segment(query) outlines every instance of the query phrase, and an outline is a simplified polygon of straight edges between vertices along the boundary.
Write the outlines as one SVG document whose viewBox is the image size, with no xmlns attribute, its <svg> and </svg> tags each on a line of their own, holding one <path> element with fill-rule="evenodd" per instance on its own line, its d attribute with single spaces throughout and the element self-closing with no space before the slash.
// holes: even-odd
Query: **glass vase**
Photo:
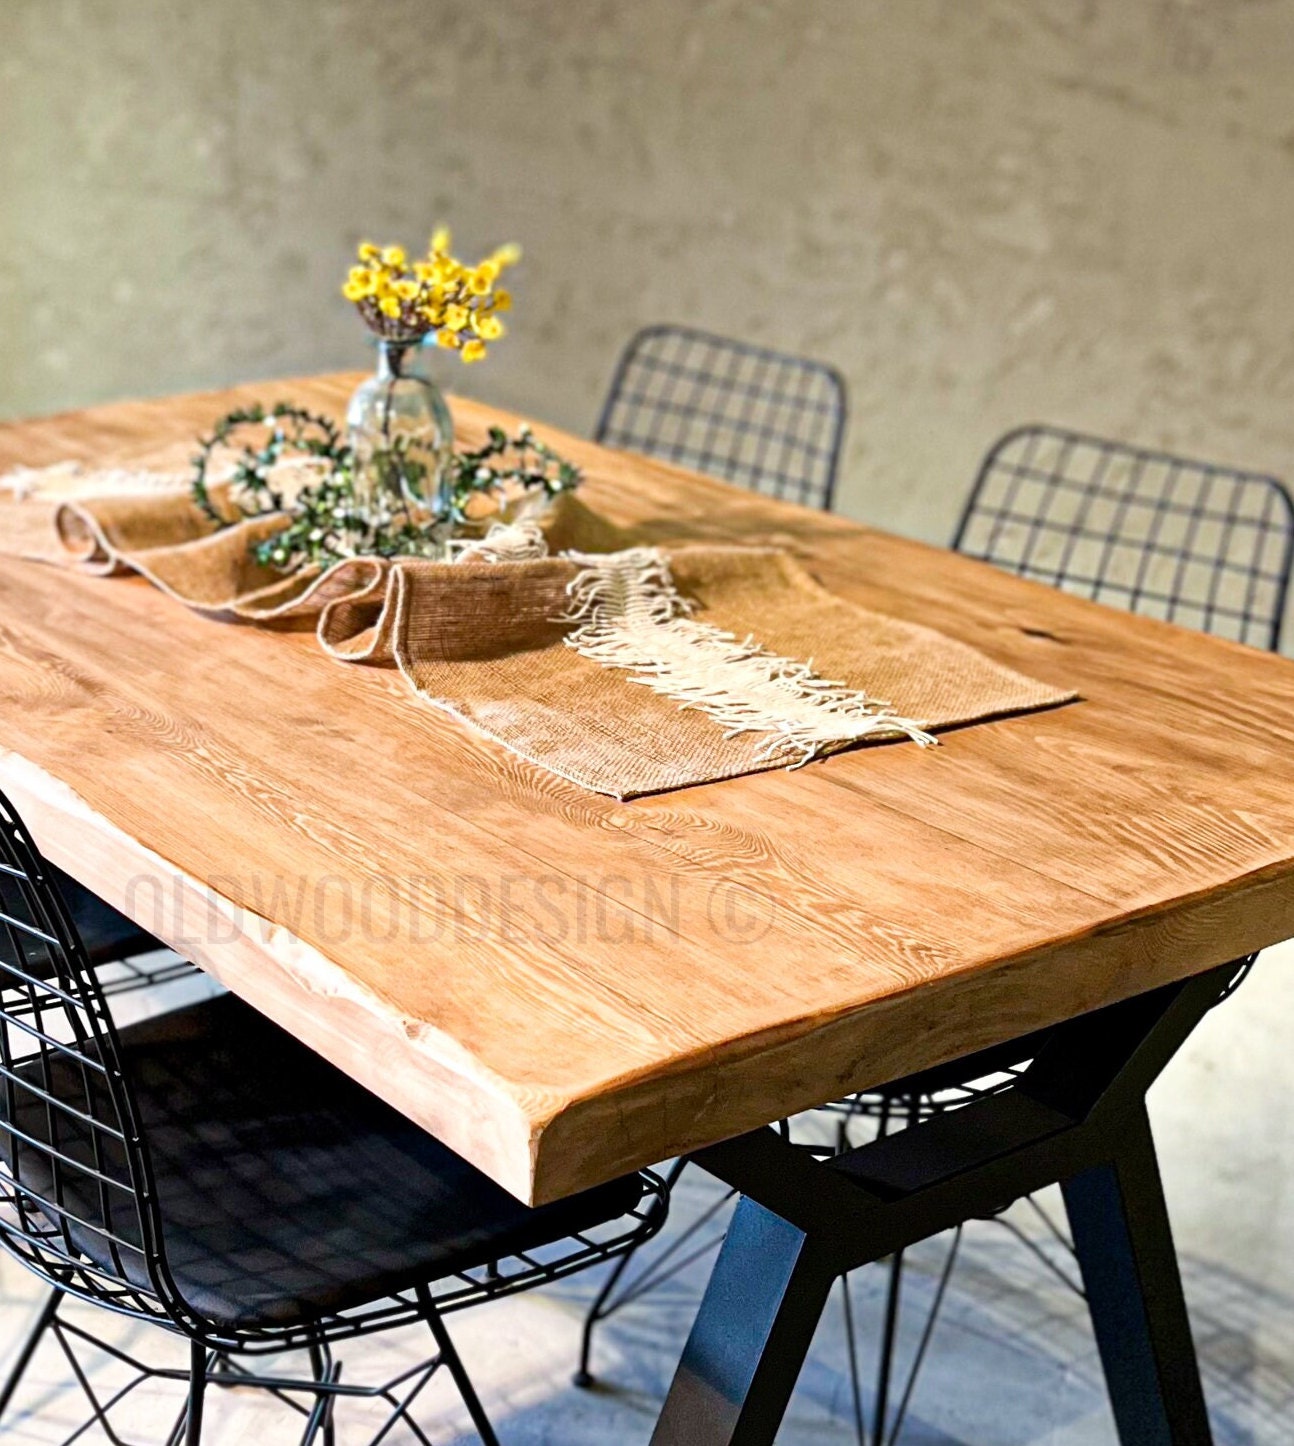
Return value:
<svg viewBox="0 0 1294 1446">
<path fill-rule="evenodd" d="M 379 338 L 377 371 L 353 393 L 346 415 L 349 438 L 356 460 L 355 488 L 358 502 L 372 517 L 385 519 L 401 511 L 429 512 L 438 521 L 447 514 L 443 493 L 453 441 L 453 422 L 440 390 L 423 369 L 421 338 Z"/>
</svg>

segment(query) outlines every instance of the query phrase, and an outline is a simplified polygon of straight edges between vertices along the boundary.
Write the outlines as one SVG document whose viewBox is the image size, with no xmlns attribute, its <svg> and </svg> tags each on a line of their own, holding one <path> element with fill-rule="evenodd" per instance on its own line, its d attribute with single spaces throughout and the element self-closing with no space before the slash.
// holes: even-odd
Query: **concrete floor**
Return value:
<svg viewBox="0 0 1294 1446">
<path fill-rule="evenodd" d="M 1287 1207 L 1294 1139 L 1284 1088 L 1291 1072 L 1288 1032 L 1294 944 L 1269 952 L 1241 992 L 1208 1019 L 1156 1088 L 1152 1105 L 1218 1446 L 1287 1446 L 1294 1438 L 1294 1214 Z M 967 1230 L 941 1317 L 900 1438 L 908 1446 L 1112 1446 L 1115 1437 L 1084 1305 L 1007 1227 L 979 1222 Z M 600 1388 L 586 1393 L 570 1385 L 582 1313 L 597 1286 L 596 1275 L 450 1319 L 450 1326 L 506 1446 L 630 1446 L 647 1441 L 705 1278 L 708 1257 L 604 1325 L 595 1356 Z M 825 1318 L 778 1442 L 835 1446 L 855 1439 L 839 1293 Z M 60 1443 L 83 1418 L 85 1407 L 52 1343 L 41 1351 L 0 1432 L 5 1446 Z M 297 1424 L 283 1407 L 253 1392 L 226 1392 L 212 1400 L 206 1439 L 216 1446 L 260 1446 L 297 1439 Z M 346 1380 L 379 1380 L 417 1361 L 426 1344 L 416 1329 L 342 1348 Z M 947 1240 L 935 1240 L 910 1253 L 902 1323 L 902 1361 L 911 1355 L 945 1258 Z M 137 1391 L 122 1407 L 118 1427 L 130 1443 L 162 1440 L 179 1406 L 174 1386 Z M 438 1446 L 466 1446 L 475 1439 L 447 1380 L 435 1380 L 423 1400 L 419 1421 Z M 0 1263 L 0 1350 L 8 1356 L 38 1297 L 37 1285 L 21 1268 Z M 865 1378 L 870 1376 L 886 1277 L 874 1268 L 851 1280 Z M 111 1337 L 160 1361 L 182 1364 L 186 1348 L 153 1329 L 108 1321 Z M 697 1171 L 681 1182 L 668 1234 L 655 1251 L 714 1199 L 719 1187 Z M 380 1418 L 352 1405 L 337 1418 L 341 1446 L 369 1441 Z M 1022 1203 L 1007 1220 L 1065 1269 L 1041 1219 Z M 97 1386 L 117 1379 L 113 1362 L 90 1362 Z M 408 1431 L 395 1431 L 388 1442 L 411 1441 Z"/>
</svg>

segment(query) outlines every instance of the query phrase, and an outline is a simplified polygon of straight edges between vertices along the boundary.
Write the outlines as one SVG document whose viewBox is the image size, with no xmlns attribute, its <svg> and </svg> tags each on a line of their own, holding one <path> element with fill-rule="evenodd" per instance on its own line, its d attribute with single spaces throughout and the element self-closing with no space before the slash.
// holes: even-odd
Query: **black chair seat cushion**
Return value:
<svg viewBox="0 0 1294 1446">
<path fill-rule="evenodd" d="M 108 904 L 64 871 L 51 866 L 54 881 L 72 917 L 92 965 L 98 966 L 164 948 L 164 944 L 123 914 Z"/>
<path fill-rule="evenodd" d="M 637 1174 L 538 1209 L 524 1205 L 463 1159 L 232 995 L 152 1017 L 121 1032 L 125 1070 L 134 1083 L 142 1130 L 150 1148 L 170 1272 L 182 1298 L 200 1318 L 220 1328 L 280 1327 L 321 1318 L 519 1251 L 531 1251 L 625 1214 L 640 1200 L 644 1186 Z M 42 1194 L 52 1186 L 43 1157 L 21 1150 L 21 1178 Z M 101 1235 L 72 1227 L 77 1246 L 102 1266 L 111 1266 L 111 1252 Z M 96 1187 L 72 1189 L 82 1219 L 100 1219 Z M 142 1253 L 120 1252 L 127 1274 L 137 1285 L 149 1286 Z M 38 1099 L 18 1113 L 29 1132 L 39 1129 L 43 1113 Z M 114 1209 L 113 1229 L 137 1242 L 139 1227 Z M 68 1065 L 68 1098 L 84 1101 L 78 1067 Z M 6 1152 L 12 1158 L 12 1137 L 2 1134 Z"/>
<path fill-rule="evenodd" d="M 51 877 L 71 916 L 86 950 L 91 965 L 96 967 L 164 948 L 164 944 L 63 871 L 49 864 Z M 47 978 L 53 972 L 50 958 L 43 943 L 20 933 L 25 959 L 24 967 L 36 977 Z M 10 876 L 0 876 L 0 911 L 21 919 L 29 917 L 27 907 L 22 903 L 19 883 Z M 0 938 L 0 959 L 10 959 L 14 951 Z"/>
</svg>

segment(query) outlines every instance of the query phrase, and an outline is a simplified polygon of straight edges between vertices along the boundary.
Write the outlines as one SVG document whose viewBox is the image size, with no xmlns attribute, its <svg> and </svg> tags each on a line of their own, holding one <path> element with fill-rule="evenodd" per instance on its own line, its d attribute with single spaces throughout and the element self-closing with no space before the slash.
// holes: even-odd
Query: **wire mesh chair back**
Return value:
<svg viewBox="0 0 1294 1446">
<path fill-rule="evenodd" d="M 1277 479 L 1035 424 L 1009 433 L 994 446 L 982 465 L 954 539 L 953 548 L 1013 572 L 1101 602 L 1263 648 L 1278 648 L 1294 552 L 1294 501 Z"/>
<path fill-rule="evenodd" d="M 679 326 L 663 325 L 645 328 L 631 339 L 618 362 L 595 433 L 595 440 L 707 473 L 771 496 L 831 510 L 846 414 L 846 389 L 840 374 L 825 364 Z"/>
<path fill-rule="evenodd" d="M 160 1230 L 145 1145 L 137 1126 L 130 1086 L 121 1069 L 115 1029 L 100 987 L 46 865 L 9 801 L 0 793 L 0 1244 L 52 1284 L 110 1307 L 151 1318 L 173 1315 L 161 1304 L 169 1283 L 159 1255 Z"/>
</svg>

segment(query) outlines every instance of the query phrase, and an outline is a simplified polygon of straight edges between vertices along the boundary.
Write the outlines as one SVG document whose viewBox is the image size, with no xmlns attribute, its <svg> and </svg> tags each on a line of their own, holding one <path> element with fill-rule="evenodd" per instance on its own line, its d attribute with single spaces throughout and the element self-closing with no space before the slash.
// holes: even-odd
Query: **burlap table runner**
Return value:
<svg viewBox="0 0 1294 1446">
<path fill-rule="evenodd" d="M 1075 696 L 1013 671 L 937 631 L 857 607 L 827 592 L 788 554 L 770 549 L 687 545 L 668 552 L 634 546 L 637 540 L 567 494 L 539 524 L 549 556 L 518 562 L 359 559 L 286 577 L 250 557 L 248 544 L 282 524 L 270 517 L 218 529 L 182 492 L 0 503 L 0 548 L 100 572 L 134 570 L 192 608 L 259 621 L 316 614 L 319 642 L 332 657 L 349 662 L 394 661 L 419 695 L 532 762 L 595 791 L 626 798 L 796 763 L 856 742 L 906 737 L 930 742 L 927 731 L 1068 702 Z M 57 541 L 35 524 L 34 508 Z M 22 528 L 10 523 L 25 508 Z"/>
</svg>

